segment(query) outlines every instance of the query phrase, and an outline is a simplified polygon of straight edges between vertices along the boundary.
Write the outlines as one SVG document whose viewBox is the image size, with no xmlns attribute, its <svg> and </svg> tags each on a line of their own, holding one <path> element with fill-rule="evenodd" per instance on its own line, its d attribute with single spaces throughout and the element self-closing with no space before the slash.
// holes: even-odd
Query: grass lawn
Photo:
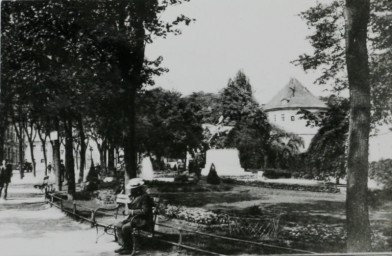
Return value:
<svg viewBox="0 0 392 256">
<path fill-rule="evenodd" d="M 233 185 L 230 190 L 224 191 L 213 191 L 188 193 L 184 192 L 162 194 L 161 197 L 167 199 L 169 204 L 203 208 L 208 210 L 232 213 L 242 213 L 253 206 L 257 206 L 265 213 L 281 213 L 281 217 L 279 234 L 277 243 L 288 247 L 319 252 L 345 252 L 345 188 L 339 193 L 330 193 L 284 190 L 240 185 Z M 370 216 L 372 229 L 375 233 L 373 240 L 374 251 L 390 251 L 392 242 L 392 202 L 384 201 L 370 207 Z M 245 250 L 249 253 L 256 253 L 257 249 L 250 247 Z M 211 186 L 202 182 L 196 186 Z"/>
</svg>

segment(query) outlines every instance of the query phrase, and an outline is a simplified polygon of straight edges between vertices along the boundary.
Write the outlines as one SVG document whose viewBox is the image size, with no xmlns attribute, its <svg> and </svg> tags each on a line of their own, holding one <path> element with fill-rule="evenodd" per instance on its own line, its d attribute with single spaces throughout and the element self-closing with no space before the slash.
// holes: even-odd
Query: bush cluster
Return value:
<svg viewBox="0 0 392 256">
<path fill-rule="evenodd" d="M 263 176 L 269 179 L 289 178 L 292 176 L 290 171 L 281 169 L 275 169 L 269 168 L 264 171 Z"/>
<path fill-rule="evenodd" d="M 392 190 L 392 159 L 382 159 L 382 160 L 371 162 L 369 166 L 369 177 L 373 179 L 379 183 L 383 184 L 385 189 L 390 190 Z"/>
<path fill-rule="evenodd" d="M 315 185 L 317 186 L 307 185 L 290 184 L 276 183 L 271 183 L 259 181 L 249 181 L 237 180 L 230 178 L 225 178 L 221 180 L 227 184 L 245 185 L 252 186 L 262 187 L 276 189 L 281 189 L 290 190 L 301 191 L 322 192 L 332 193 L 336 193 L 340 192 L 340 189 L 336 187 L 337 186 L 333 184 Z"/>
</svg>

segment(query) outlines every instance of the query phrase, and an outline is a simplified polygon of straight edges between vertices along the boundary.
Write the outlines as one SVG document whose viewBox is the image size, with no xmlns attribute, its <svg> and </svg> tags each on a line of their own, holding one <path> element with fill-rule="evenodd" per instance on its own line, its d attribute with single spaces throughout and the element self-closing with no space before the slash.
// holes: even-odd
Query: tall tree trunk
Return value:
<svg viewBox="0 0 392 256">
<path fill-rule="evenodd" d="M 23 166 L 24 158 L 24 141 L 23 134 L 21 138 L 20 139 L 18 135 L 18 139 L 19 153 L 19 164 L 20 168 L 19 170 L 20 172 L 20 176 L 22 180 L 24 176 Z"/>
<path fill-rule="evenodd" d="M 28 140 L 30 151 L 31 158 L 33 170 L 33 174 L 35 178 L 36 175 L 36 168 L 34 154 L 34 141 L 32 141 L 32 140 L 28 138 Z"/>
<path fill-rule="evenodd" d="M 68 188 L 68 194 L 72 196 L 75 194 L 75 170 L 74 166 L 73 147 L 73 142 L 72 125 L 72 121 L 70 118 L 66 118 L 69 119 L 64 121 L 65 131 L 65 164 L 67 176 Z"/>
<path fill-rule="evenodd" d="M 135 119 L 135 112 L 134 107 L 135 103 L 133 98 L 133 102 L 129 102 L 128 114 L 129 122 L 129 126 L 128 133 L 125 139 L 124 152 L 124 158 L 126 173 L 127 173 L 129 178 L 135 178 L 137 175 L 137 154 L 135 132 L 136 128 Z"/>
<path fill-rule="evenodd" d="M 76 144 L 74 148 L 73 147 L 74 153 L 74 165 L 77 171 L 78 169 L 79 171 L 79 162 L 80 152 L 79 147 L 80 147 L 79 143 L 74 143 Z"/>
<path fill-rule="evenodd" d="M 81 116 L 78 120 L 78 126 L 80 141 L 80 168 L 78 182 L 79 183 L 83 182 L 84 176 L 84 172 L 86 160 L 86 155 L 87 147 L 86 138 L 83 125 L 82 119 Z"/>
<path fill-rule="evenodd" d="M 42 145 L 43 154 L 44 158 L 45 171 L 45 175 L 46 177 L 48 173 L 47 172 L 47 157 L 46 146 L 47 134 L 45 134 L 43 135 L 40 129 L 40 128 L 37 127 L 37 129 L 38 135 Z"/>
<path fill-rule="evenodd" d="M 62 175 L 60 165 L 60 142 L 57 138 L 57 140 L 51 141 L 52 149 L 52 154 L 53 160 L 52 158 L 53 166 L 53 170 L 55 174 L 56 179 L 55 184 L 56 182 L 56 189 L 57 191 L 61 191 L 62 189 L 62 181 L 61 177 Z"/>
<path fill-rule="evenodd" d="M 8 125 L 6 119 L 6 115 L 3 110 L 2 112 L 0 109 L 0 163 L 3 161 L 4 157 L 4 148 L 5 136 Z M 1 107 L 1 103 L 0 105 Z"/>
<path fill-rule="evenodd" d="M 36 175 L 36 161 L 34 155 L 34 141 L 36 137 L 37 133 L 33 126 L 34 126 L 32 122 L 28 123 L 30 124 L 26 123 L 23 126 L 24 130 L 29 144 L 31 157 L 32 164 L 33 170 L 33 174 L 35 178 Z"/>
<path fill-rule="evenodd" d="M 114 150 L 115 152 L 114 146 L 110 143 L 108 147 L 108 168 L 110 171 L 114 171 L 115 167 L 114 160 Z"/>
<path fill-rule="evenodd" d="M 107 140 L 105 139 L 102 144 L 102 148 L 101 161 L 101 167 L 104 172 L 106 172 L 107 164 Z"/>
<path fill-rule="evenodd" d="M 350 117 L 348 145 L 347 186 L 346 208 L 347 234 L 347 250 L 350 252 L 365 252 L 371 250 L 369 216 L 367 200 L 368 164 L 369 133 L 370 131 L 370 94 L 369 75 L 368 56 L 366 43 L 367 39 L 367 28 L 370 12 L 370 5 L 369 0 L 346 0 L 346 57 L 350 94 Z"/>
<path fill-rule="evenodd" d="M 18 139 L 19 149 L 19 154 L 20 176 L 22 180 L 24 176 L 23 164 L 24 165 L 24 135 L 20 122 L 18 125 L 15 121 L 14 116 L 12 122 Z"/>
<path fill-rule="evenodd" d="M 59 120 L 56 118 L 54 121 L 54 126 L 58 136 L 56 140 L 52 140 L 55 138 L 51 138 L 52 152 L 52 156 L 53 170 L 55 174 L 56 179 L 55 180 L 56 190 L 61 192 L 62 188 L 62 173 L 60 165 L 61 161 L 60 150 L 60 146 L 59 127 Z"/>
<path fill-rule="evenodd" d="M 131 179 L 137 176 L 137 156 L 136 133 L 136 112 L 135 108 L 136 106 L 135 102 L 137 90 L 142 87 L 141 74 L 143 67 L 145 50 L 144 43 L 145 31 L 143 25 L 143 20 L 141 19 L 134 25 L 135 35 L 135 43 L 134 48 L 131 54 L 132 65 L 129 83 L 128 88 L 127 100 L 128 104 L 127 113 L 128 126 L 129 128 L 126 140 L 125 139 L 126 145 L 124 148 L 125 152 L 124 153 L 125 159 L 126 171 Z M 143 0 L 140 5 L 143 5 Z"/>
<path fill-rule="evenodd" d="M 264 170 L 265 172 L 268 166 L 268 156 L 266 152 L 264 154 Z"/>
</svg>

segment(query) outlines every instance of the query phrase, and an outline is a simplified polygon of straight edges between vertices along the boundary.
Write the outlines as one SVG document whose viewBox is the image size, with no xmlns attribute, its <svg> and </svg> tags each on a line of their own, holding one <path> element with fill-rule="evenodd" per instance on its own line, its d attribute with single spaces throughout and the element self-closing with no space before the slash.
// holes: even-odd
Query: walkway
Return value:
<svg viewBox="0 0 392 256">
<path fill-rule="evenodd" d="M 52 208 L 45 204 L 43 196 L 39 191 L 33 188 L 33 184 L 40 183 L 33 179 L 31 173 L 26 174 L 26 178 L 21 181 L 15 172 L 9 188 L 9 200 L 0 200 L 0 241 L 1 255 L 34 256 L 48 255 L 55 256 L 69 255 L 78 256 L 87 256 L 94 255 L 98 256 L 113 255 L 113 250 L 117 248 L 112 236 L 104 236 L 100 238 L 99 243 L 95 244 L 96 232 L 87 224 L 78 223 L 59 211 L 58 209 Z"/>
</svg>

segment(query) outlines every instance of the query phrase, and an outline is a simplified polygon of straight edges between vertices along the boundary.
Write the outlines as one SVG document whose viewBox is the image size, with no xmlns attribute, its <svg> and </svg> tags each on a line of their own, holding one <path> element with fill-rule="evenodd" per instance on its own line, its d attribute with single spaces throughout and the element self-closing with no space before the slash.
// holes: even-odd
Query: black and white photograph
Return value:
<svg viewBox="0 0 392 256">
<path fill-rule="evenodd" d="M 246 255 L 392 255 L 392 1 L 388 0 L 0 0 L 0 256 L 86 256 L 147 255 L 151 256 Z"/>
</svg>

